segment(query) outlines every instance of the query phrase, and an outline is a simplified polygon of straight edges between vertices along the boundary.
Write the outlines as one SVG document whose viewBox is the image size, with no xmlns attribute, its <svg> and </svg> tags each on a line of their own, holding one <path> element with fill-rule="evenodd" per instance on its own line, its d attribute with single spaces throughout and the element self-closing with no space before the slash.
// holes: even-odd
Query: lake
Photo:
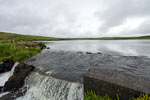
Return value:
<svg viewBox="0 0 150 100">
<path fill-rule="evenodd" d="M 146 56 L 150 57 L 150 40 L 69 40 L 67 41 L 47 41 L 47 46 L 54 50 L 73 51 L 82 52 L 90 52 L 94 53 L 99 52 L 106 54 L 115 55 L 134 56 Z"/>
</svg>

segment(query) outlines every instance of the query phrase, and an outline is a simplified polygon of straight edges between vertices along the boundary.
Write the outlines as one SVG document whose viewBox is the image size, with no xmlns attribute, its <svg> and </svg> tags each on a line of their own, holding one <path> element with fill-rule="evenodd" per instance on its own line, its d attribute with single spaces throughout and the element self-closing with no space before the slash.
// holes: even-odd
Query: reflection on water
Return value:
<svg viewBox="0 0 150 100">
<path fill-rule="evenodd" d="M 72 51 L 93 52 L 99 52 L 107 54 L 116 55 L 134 56 L 149 56 L 150 58 L 150 40 L 73 40 L 69 41 L 56 41 L 48 42 L 47 45 L 49 47 L 52 49 L 59 50 Z"/>
</svg>

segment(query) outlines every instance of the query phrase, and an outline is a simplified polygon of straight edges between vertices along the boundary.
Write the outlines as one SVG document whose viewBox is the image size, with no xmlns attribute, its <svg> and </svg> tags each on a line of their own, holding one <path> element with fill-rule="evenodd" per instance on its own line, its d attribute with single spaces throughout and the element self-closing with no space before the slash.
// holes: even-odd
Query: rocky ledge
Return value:
<svg viewBox="0 0 150 100">
<path fill-rule="evenodd" d="M 0 98 L 0 100 L 14 100 L 14 97 L 19 97 L 23 95 L 27 90 L 26 86 L 25 88 L 22 88 L 24 84 L 24 81 L 25 79 L 28 75 L 34 68 L 33 66 L 22 63 L 20 64 L 19 65 L 15 67 L 13 74 L 8 80 L 2 88 L 1 86 L 1 91 L 6 92 L 10 92 L 9 94 L 5 95 L 4 96 Z M 22 89 L 24 90 L 21 90 Z M 7 99 L 8 98 L 10 99 Z"/>
<path fill-rule="evenodd" d="M 128 99 L 132 97 L 136 97 L 138 96 L 142 93 L 146 93 L 150 94 L 150 80 L 146 78 L 138 76 L 136 76 L 129 74 L 126 73 L 118 70 L 107 69 L 97 68 L 91 68 L 84 76 L 84 88 L 85 92 L 92 91 L 94 91 L 99 94 L 102 95 L 108 94 L 111 98 L 115 99 L 117 94 L 119 95 L 120 99 L 121 100 L 130 100 Z"/>
<path fill-rule="evenodd" d="M 3 73 L 11 70 L 14 64 L 14 61 L 12 60 L 2 60 L 4 61 L 0 63 L 0 73 Z"/>
</svg>

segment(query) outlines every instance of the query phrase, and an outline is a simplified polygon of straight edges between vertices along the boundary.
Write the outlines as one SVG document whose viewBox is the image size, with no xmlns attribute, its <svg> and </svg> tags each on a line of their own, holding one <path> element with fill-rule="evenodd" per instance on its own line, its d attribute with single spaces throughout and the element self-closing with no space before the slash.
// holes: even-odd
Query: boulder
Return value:
<svg viewBox="0 0 150 100">
<path fill-rule="evenodd" d="M 0 73 L 3 73 L 11 70 L 14 64 L 14 61 L 10 59 L 8 60 L 3 60 L 3 61 L 0 65 Z"/>
<path fill-rule="evenodd" d="M 13 75 L 11 76 L 5 84 L 3 90 L 4 92 L 9 91 L 15 91 L 22 87 L 24 85 L 24 81 L 26 77 L 34 68 L 33 66 L 22 63 L 23 64 L 20 64 L 16 67 L 15 68 Z"/>
<path fill-rule="evenodd" d="M 136 97 L 138 96 L 142 93 L 146 93 L 150 94 L 150 80 L 144 77 L 138 76 L 134 76 L 130 74 L 117 70 L 106 69 L 98 68 L 91 68 L 84 76 L 84 90 L 85 92 L 92 91 L 96 92 L 98 94 L 103 96 L 107 94 L 112 98 L 115 99 L 117 94 L 119 95 L 120 99 L 121 100 L 130 100 L 128 99 L 132 97 Z"/>
<path fill-rule="evenodd" d="M 50 47 L 47 47 L 47 49 L 50 49 Z"/>
</svg>

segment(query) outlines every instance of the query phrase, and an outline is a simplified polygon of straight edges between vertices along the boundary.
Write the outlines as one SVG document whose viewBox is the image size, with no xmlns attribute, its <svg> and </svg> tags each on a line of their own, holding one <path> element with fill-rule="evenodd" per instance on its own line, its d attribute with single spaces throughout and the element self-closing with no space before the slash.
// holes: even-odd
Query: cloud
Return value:
<svg viewBox="0 0 150 100">
<path fill-rule="evenodd" d="M 102 27 L 100 27 L 100 31 L 104 32 L 108 32 L 110 28 L 112 28 L 120 25 L 123 24 L 126 19 L 134 19 L 136 17 L 150 17 L 150 11 L 149 13 L 150 5 L 150 1 L 148 0 L 113 0 L 113 2 L 109 2 L 109 0 L 107 0 L 107 4 L 108 4 L 106 9 L 101 13 L 101 11 L 97 12 L 97 14 L 100 20 L 103 20 L 104 22 Z"/>
<path fill-rule="evenodd" d="M 150 34 L 150 29 L 149 31 L 150 24 L 147 24 L 150 18 L 150 11 L 149 13 L 150 5 L 150 1 L 148 0 L 92 0 L 38 0 L 0 0 L 0 31 L 14 32 L 26 34 L 41 35 L 45 36 L 64 37 L 91 37 L 114 36 L 130 36 L 138 34 L 136 35 L 142 34 L 140 35 Z M 130 27 L 135 27 L 133 28 L 128 28 Z"/>
</svg>

